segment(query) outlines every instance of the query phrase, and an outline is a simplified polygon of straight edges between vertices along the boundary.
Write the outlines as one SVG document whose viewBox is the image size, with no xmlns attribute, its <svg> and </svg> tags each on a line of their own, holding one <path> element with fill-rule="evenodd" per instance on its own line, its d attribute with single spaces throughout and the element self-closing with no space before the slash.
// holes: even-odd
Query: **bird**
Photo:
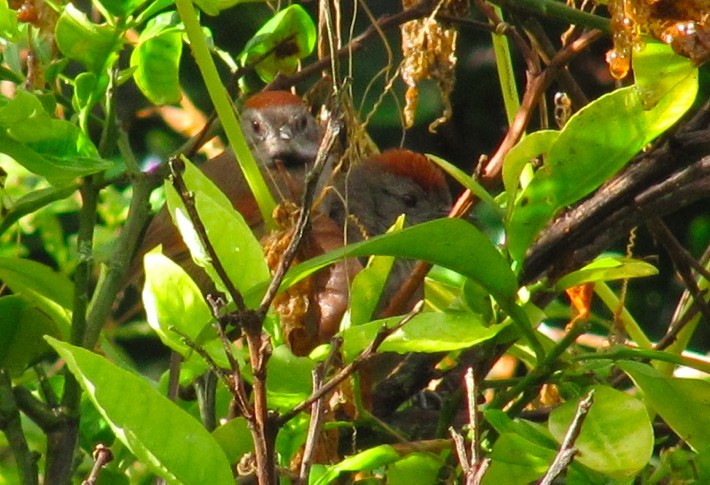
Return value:
<svg viewBox="0 0 710 485">
<path fill-rule="evenodd" d="M 280 201 L 299 200 L 305 175 L 315 159 L 322 136 L 322 130 L 306 104 L 300 97 L 288 91 L 261 91 L 247 98 L 244 103 L 240 118 L 240 125 L 248 145 L 264 174 L 270 189 Z M 127 283 L 140 283 L 143 256 L 158 245 L 162 245 L 163 253 L 182 266 L 205 292 L 213 286 L 203 271 L 192 262 L 190 255 L 166 208 L 162 207 L 152 219 L 145 230 L 140 244 L 135 253 L 127 278 Z M 201 170 L 228 198 L 257 235 L 263 233 L 263 221 L 256 202 L 240 169 L 232 151 L 228 150 L 201 165 Z"/>
<path fill-rule="evenodd" d="M 373 155 L 339 176 L 324 203 L 324 213 L 344 229 L 345 243 L 353 243 L 384 233 L 393 225 L 400 214 L 405 215 L 405 226 L 410 226 L 446 216 L 452 204 L 451 197 L 443 172 L 425 155 L 407 149 L 395 148 Z M 396 291 L 405 281 L 412 269 L 414 262 L 407 260 L 398 260 L 393 267 L 378 306 L 379 311 L 384 308 Z"/>
</svg>

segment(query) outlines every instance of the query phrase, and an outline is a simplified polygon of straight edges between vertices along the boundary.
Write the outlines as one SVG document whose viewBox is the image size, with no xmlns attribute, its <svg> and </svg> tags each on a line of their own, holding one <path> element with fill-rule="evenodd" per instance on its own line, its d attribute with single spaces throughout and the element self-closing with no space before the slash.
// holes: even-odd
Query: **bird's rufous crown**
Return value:
<svg viewBox="0 0 710 485">
<path fill-rule="evenodd" d="M 365 163 L 372 163 L 379 164 L 386 171 L 392 174 L 410 178 L 422 188 L 427 191 L 435 190 L 446 187 L 445 179 L 443 174 L 433 162 L 423 154 L 404 149 L 390 149 L 378 154 L 374 155 Z"/>
<path fill-rule="evenodd" d="M 244 108 L 257 109 L 290 105 L 303 105 L 303 99 L 288 91 L 278 90 L 273 91 L 265 91 L 257 93 L 247 98 L 244 104 Z"/>
</svg>

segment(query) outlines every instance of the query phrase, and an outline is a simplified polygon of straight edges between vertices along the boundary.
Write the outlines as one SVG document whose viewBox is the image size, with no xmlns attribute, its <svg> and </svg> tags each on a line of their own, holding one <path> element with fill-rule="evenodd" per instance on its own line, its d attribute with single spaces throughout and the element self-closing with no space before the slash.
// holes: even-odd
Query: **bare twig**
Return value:
<svg viewBox="0 0 710 485">
<path fill-rule="evenodd" d="M 311 468 L 313 455 L 316 449 L 317 442 L 323 422 L 323 407 L 327 394 L 323 394 L 320 398 L 313 402 L 311 409 L 311 418 L 305 444 L 299 477 L 300 483 L 307 483 L 307 479 Z M 319 390 L 322 385 L 325 377 L 342 344 L 342 338 L 334 337 L 331 342 L 331 349 L 325 362 L 315 367 L 313 374 L 313 391 Z"/>
<path fill-rule="evenodd" d="M 96 445 L 92 455 L 94 460 L 94 464 L 90 473 L 86 480 L 82 481 L 82 485 L 95 485 L 99 477 L 99 473 L 104 466 L 113 460 L 113 455 L 109 448 L 100 443 Z"/>
<path fill-rule="evenodd" d="M 704 296 L 691 272 L 695 270 L 710 281 L 710 275 L 704 267 L 698 263 L 678 241 L 662 220 L 657 217 L 652 217 L 647 222 L 648 227 L 650 228 L 653 234 L 665 247 L 674 265 L 687 289 L 694 298 L 694 303 L 699 309 L 709 324 L 710 322 L 710 306 Z"/>
<path fill-rule="evenodd" d="M 374 354 L 385 339 L 401 328 L 419 313 L 420 313 L 423 307 L 423 301 L 419 301 L 410 312 L 406 315 L 395 325 L 389 328 L 383 326 L 379 331 L 371 343 L 349 364 L 344 367 L 333 377 L 304 401 L 297 405 L 290 411 L 286 413 L 279 418 L 279 423 L 284 423 L 296 416 L 299 413 L 305 410 L 324 395 L 330 392 L 348 377 L 356 370 L 370 357 Z"/>
<path fill-rule="evenodd" d="M 306 230 L 309 225 L 313 201 L 315 197 L 319 179 L 326 163 L 329 159 L 334 144 L 340 132 L 341 128 L 336 109 L 330 119 L 319 147 L 313 167 L 306 177 L 306 181 L 298 220 L 294 229 L 294 234 L 282 256 L 273 277 L 257 311 L 257 314 L 262 320 L 276 295 L 286 274 L 296 256 Z"/>
<path fill-rule="evenodd" d="M 183 178 L 184 164 L 180 158 L 175 157 L 168 161 L 172 176 L 171 181 L 186 209 L 188 216 L 203 247 L 207 253 L 217 274 L 225 286 L 229 295 L 236 305 L 239 312 L 247 313 L 247 308 L 243 296 L 234 285 L 228 275 L 207 235 L 206 229 L 196 209 L 194 194 L 189 191 Z"/>
<path fill-rule="evenodd" d="M 568 428 L 560 448 L 556 456 L 545 475 L 539 483 L 542 485 L 552 485 L 553 481 L 569 466 L 577 452 L 574 443 L 580 434 L 582 426 L 586 418 L 593 403 L 594 390 L 592 388 L 583 398 L 578 405 L 576 413 Z"/>
</svg>

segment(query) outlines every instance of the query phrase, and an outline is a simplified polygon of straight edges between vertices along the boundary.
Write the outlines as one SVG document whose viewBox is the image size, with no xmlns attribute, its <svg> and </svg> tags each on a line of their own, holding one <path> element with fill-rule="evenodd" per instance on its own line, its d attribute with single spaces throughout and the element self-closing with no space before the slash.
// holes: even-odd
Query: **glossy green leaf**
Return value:
<svg viewBox="0 0 710 485">
<path fill-rule="evenodd" d="M 194 0 L 194 3 L 200 7 L 200 9 L 209 15 L 216 16 L 223 10 L 227 9 L 239 4 L 246 3 L 251 3 L 264 2 L 267 0 Z"/>
<path fill-rule="evenodd" d="M 212 435 L 217 442 L 222 448 L 230 463 L 238 463 L 241 457 L 245 454 L 253 451 L 253 442 L 248 423 L 244 417 L 237 417 L 220 426 L 213 431 Z"/>
<path fill-rule="evenodd" d="M 97 2 L 102 9 L 109 14 L 117 17 L 124 18 L 130 15 L 139 7 L 148 0 L 97 0 Z"/>
<path fill-rule="evenodd" d="M 526 164 L 539 156 L 547 153 L 560 134 L 558 130 L 541 130 L 526 136 L 510 150 L 505 157 L 502 171 L 502 175 L 504 186 L 509 198 L 509 205 L 511 208 L 515 198 L 515 194 L 521 174 Z"/>
<path fill-rule="evenodd" d="M 570 287 L 590 282 L 603 281 L 608 281 L 652 276 L 658 274 L 658 270 L 652 265 L 643 261 L 629 258 L 614 256 L 602 256 L 586 266 L 563 277 L 555 284 L 555 289 L 560 291 Z"/>
<path fill-rule="evenodd" d="M 424 260 L 455 271 L 476 281 L 499 299 L 513 300 L 517 292 L 517 281 L 508 264 L 490 240 L 480 231 L 467 221 L 456 219 L 440 219 L 411 227 L 395 233 L 374 237 L 366 241 L 350 245 L 300 264 L 290 270 L 281 288 L 289 287 L 319 269 L 347 256 L 361 257 L 377 254 Z"/>
<path fill-rule="evenodd" d="M 686 441 L 698 452 L 710 452 L 710 427 L 700 424 L 706 423 L 710 412 L 710 382 L 694 379 L 668 378 L 650 366 L 634 362 L 626 361 L 618 364 L 621 369 L 629 375 L 634 382 L 642 391 L 646 401 L 681 438 Z"/>
<path fill-rule="evenodd" d="M 154 104 L 161 105 L 179 102 L 181 95 L 179 75 L 179 65 L 182 52 L 182 27 L 175 24 L 175 14 L 171 12 L 166 12 L 152 19 L 141 34 L 137 45 L 131 55 L 130 64 L 135 70 L 134 75 L 136 83 L 141 90 Z"/>
<path fill-rule="evenodd" d="M 108 25 L 99 25 L 91 22 L 86 15 L 69 2 L 65 7 L 57 22 L 55 33 L 58 49 L 68 58 L 79 62 L 93 72 L 98 73 L 114 63 L 117 58 L 117 53 L 121 46 L 121 42 L 118 31 L 113 27 Z"/>
<path fill-rule="evenodd" d="M 316 37 L 316 27 L 309 14 L 299 4 L 293 4 L 279 12 L 263 26 L 247 44 L 239 59 L 243 66 L 255 64 L 256 71 L 263 81 L 268 82 L 274 79 L 277 74 L 292 74 L 296 70 L 299 61 L 309 55 L 314 49 Z"/>
<path fill-rule="evenodd" d="M 435 455 L 421 452 L 422 453 L 413 453 L 393 463 L 388 467 L 386 475 L 386 483 L 389 485 L 408 485 L 417 484 L 422 485 L 439 483 L 438 476 L 440 470 L 443 465 L 443 461 Z"/>
<path fill-rule="evenodd" d="M 517 434 L 510 432 L 505 432 L 500 435 L 495 443 L 490 457 L 492 461 L 483 479 L 483 485 L 495 485 L 508 484 L 513 485 L 533 483 L 542 477 L 552 462 L 556 453 L 554 449 L 547 448 L 528 440 Z"/>
<path fill-rule="evenodd" d="M 267 390 L 270 405 L 283 410 L 288 410 L 308 397 L 312 391 L 312 371 L 315 365 L 314 361 L 307 357 L 296 357 L 285 344 L 274 348 L 272 356 L 267 363 Z"/>
<path fill-rule="evenodd" d="M 487 204 L 495 211 L 499 211 L 500 207 L 486 189 L 470 176 L 454 165 L 440 157 L 430 154 L 425 155 L 433 161 L 449 175 L 453 178 L 465 188 L 469 190 L 474 195 Z"/>
<path fill-rule="evenodd" d="M 650 109 L 645 109 L 645 104 L 638 87 L 632 86 L 620 89 L 599 98 L 573 115 L 549 150 L 544 166 L 537 171 L 532 180 L 517 200 L 507 225 L 508 246 L 514 260 L 521 261 L 527 249 L 537 234 L 560 209 L 579 200 L 593 191 L 622 168 L 635 154 L 679 119 L 693 103 L 698 89 L 697 69 L 674 86 Z"/>
<path fill-rule="evenodd" d="M 338 477 L 341 473 L 351 471 L 366 471 L 378 468 L 400 460 L 400 454 L 390 445 L 381 445 L 369 449 L 347 458 L 335 465 L 330 466 L 325 474 L 319 477 L 314 485 L 322 485 L 330 483 Z"/>
<path fill-rule="evenodd" d="M 359 325 L 371 321 L 373 315 L 381 298 L 382 292 L 393 265 L 395 258 L 390 256 L 375 256 L 370 259 L 367 266 L 360 271 L 353 279 L 350 292 L 350 316 L 349 325 Z"/>
<path fill-rule="evenodd" d="M 367 266 L 360 271 L 353 279 L 350 289 L 350 314 L 345 317 L 342 328 L 352 325 L 359 325 L 370 321 L 376 309 L 394 263 L 395 258 L 390 256 L 374 256 L 368 260 Z M 394 225 L 388 232 L 400 231 L 404 226 L 404 215 L 398 217 Z"/>
<path fill-rule="evenodd" d="M 264 284 L 270 279 L 270 272 L 265 262 L 262 247 L 241 215 L 236 212 L 227 198 L 204 174 L 188 161 L 183 176 L 188 188 L 194 196 L 197 211 L 209 239 L 230 279 L 237 289 L 247 296 L 247 304 L 256 306 L 261 299 L 261 292 L 249 292 L 253 288 Z M 165 188 L 168 208 L 188 247 L 195 262 L 206 270 L 218 287 L 224 289 L 223 285 L 215 272 L 184 207 L 181 199 L 170 183 L 166 181 Z"/>
<path fill-rule="evenodd" d="M 501 325 L 485 326 L 485 322 L 476 314 L 468 312 L 448 311 L 446 312 L 429 312 L 418 314 L 401 328 L 388 337 L 380 346 L 378 350 L 384 352 L 408 353 L 413 352 L 443 352 L 468 348 L 492 338 L 507 326 Z M 342 332 L 344 341 L 343 350 L 348 359 L 352 359 L 368 345 L 370 344 L 380 329 L 384 326 L 391 327 L 399 323 L 402 317 L 393 317 L 351 327 Z"/>
<path fill-rule="evenodd" d="M 648 40 L 642 50 L 634 53 L 632 60 L 635 84 L 638 88 L 645 106 L 650 109 L 664 96 L 687 78 L 695 73 L 696 67 L 691 60 L 674 52 L 671 46 L 661 42 Z"/>
<path fill-rule="evenodd" d="M 7 0 L 0 0 L 0 36 L 13 40 L 17 32 L 18 23 L 17 22 L 17 13 L 14 9 L 10 9 Z"/>
<path fill-rule="evenodd" d="M 49 347 L 43 339 L 43 335 L 60 336 L 57 328 L 50 318 L 41 311 L 19 296 L 12 295 L 0 297 L 0 368 L 6 369 L 12 374 L 19 374 L 38 358 L 48 351 Z"/>
<path fill-rule="evenodd" d="M 69 334 L 69 326 L 71 318 L 71 310 L 73 306 L 73 284 L 67 277 L 38 262 L 21 258 L 0 258 L 0 280 L 10 288 L 15 294 L 20 295 L 40 309 L 54 321 L 66 339 Z"/>
<path fill-rule="evenodd" d="M 575 447 L 580 451 L 575 459 L 592 469 L 616 478 L 626 478 L 634 476 L 646 466 L 652 455 L 654 442 L 653 428 L 644 404 L 636 398 L 607 386 L 594 386 L 594 401 L 584 422 L 579 436 L 575 441 Z M 579 404 L 575 401 L 569 401 L 551 413 L 548 425 L 553 436 L 561 443 Z"/>
<path fill-rule="evenodd" d="M 158 335 L 164 344 L 184 356 L 188 355 L 192 350 L 183 342 L 181 334 L 186 336 L 199 345 L 205 342 L 199 337 L 210 325 L 212 318 L 210 311 L 198 287 L 180 266 L 164 255 L 157 253 L 150 253 L 144 256 L 144 262 L 146 279 L 142 295 L 148 323 Z M 210 332 L 212 337 L 216 337 L 216 332 Z M 180 333 L 174 332 L 173 327 Z"/>
<path fill-rule="evenodd" d="M 230 466 L 222 449 L 212 436 L 196 419 L 160 393 L 144 378 L 120 368 L 99 355 L 82 348 L 70 345 L 48 337 L 48 341 L 66 362 L 69 368 L 110 426 L 118 439 L 148 468 L 172 484 L 185 483 L 208 483 L 223 484 L 234 483 Z M 177 429 L 181 439 L 168 439 Z"/>
</svg>

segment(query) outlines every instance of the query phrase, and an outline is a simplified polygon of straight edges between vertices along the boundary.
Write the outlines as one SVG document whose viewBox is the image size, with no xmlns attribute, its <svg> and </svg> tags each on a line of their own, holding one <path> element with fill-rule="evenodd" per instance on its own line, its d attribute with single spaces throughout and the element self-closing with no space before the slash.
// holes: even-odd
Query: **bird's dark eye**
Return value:
<svg viewBox="0 0 710 485">
<path fill-rule="evenodd" d="M 295 120 L 295 126 L 298 131 L 302 131 L 306 129 L 308 119 L 304 116 L 298 116 Z"/>
<path fill-rule="evenodd" d="M 263 128 L 262 124 L 258 121 L 254 119 L 251 123 L 251 126 L 253 131 L 256 135 L 260 135 L 262 132 Z"/>
<path fill-rule="evenodd" d="M 413 194 L 409 193 L 403 195 L 402 198 L 403 203 L 409 208 L 412 208 L 416 206 L 417 202 L 417 197 Z"/>
</svg>

